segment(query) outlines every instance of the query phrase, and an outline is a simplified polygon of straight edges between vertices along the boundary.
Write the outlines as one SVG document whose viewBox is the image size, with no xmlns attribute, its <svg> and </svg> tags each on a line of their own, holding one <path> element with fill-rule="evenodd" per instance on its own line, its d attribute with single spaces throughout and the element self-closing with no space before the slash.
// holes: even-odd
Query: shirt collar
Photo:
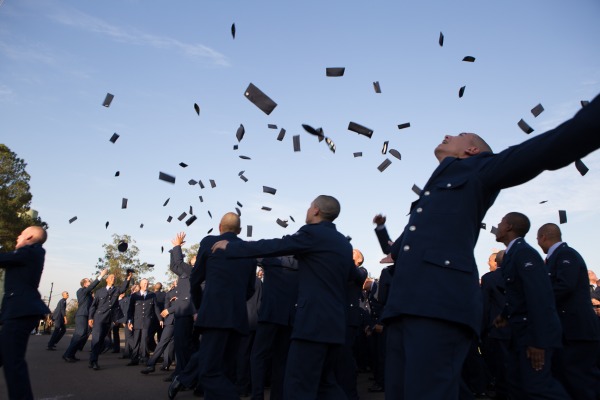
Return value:
<svg viewBox="0 0 600 400">
<path fill-rule="evenodd" d="M 546 258 L 549 259 L 553 253 L 563 242 L 557 242 L 548 249 L 547 256 Z"/>
</svg>

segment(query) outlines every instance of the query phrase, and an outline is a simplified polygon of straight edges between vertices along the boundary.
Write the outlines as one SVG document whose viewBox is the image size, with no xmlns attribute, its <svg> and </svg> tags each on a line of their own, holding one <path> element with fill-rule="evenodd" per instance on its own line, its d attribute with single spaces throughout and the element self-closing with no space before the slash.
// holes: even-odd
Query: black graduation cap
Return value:
<svg viewBox="0 0 600 400">
<path fill-rule="evenodd" d="M 172 220 L 172 216 L 168 216 L 167 221 L 168 222 L 170 223 Z"/>
<path fill-rule="evenodd" d="M 372 130 L 361 125 L 353 122 L 350 122 L 348 126 L 348 130 L 353 131 L 362 135 L 366 136 L 371 139 L 373 132 Z"/>
<path fill-rule="evenodd" d="M 124 241 L 121 241 L 118 245 L 117 247 L 119 252 L 125 252 L 128 248 L 128 243 Z"/>
<path fill-rule="evenodd" d="M 200 196 L 199 197 L 200 202 L 203 202 L 203 198 L 204 197 Z"/>
<path fill-rule="evenodd" d="M 202 181 L 200 180 L 199 179 L 198 183 L 201 189 L 204 189 L 205 187 Z"/>
<path fill-rule="evenodd" d="M 197 180 L 191 179 L 188 182 L 188 184 L 192 186 L 197 184 L 199 182 L 195 181 Z"/>
<path fill-rule="evenodd" d="M 164 251 L 164 246 L 161 246 L 161 253 L 165 252 Z"/>
<path fill-rule="evenodd" d="M 210 228 L 207 232 L 207 234 L 210 234 L 213 230 L 213 228 Z"/>
<path fill-rule="evenodd" d="M 589 105 L 589 101 L 585 100 L 581 100 L 580 102 L 582 107 L 584 107 L 588 105 Z"/>
<path fill-rule="evenodd" d="M 215 188 L 216 186 L 216 182 L 212 179 L 209 180 L 211 187 L 211 188 Z"/>
<path fill-rule="evenodd" d="M 395 149 L 390 149 L 389 151 L 389 155 L 390 154 L 396 158 L 400 160 L 401 160 L 401 155 L 399 151 Z"/>
<path fill-rule="evenodd" d="M 210 211 L 211 210 L 208 210 L 208 214 L 211 219 L 212 219 L 212 215 Z"/>
<path fill-rule="evenodd" d="M 194 215 L 193 215 L 185 222 L 186 226 L 189 226 L 198 218 Z"/>
<path fill-rule="evenodd" d="M 469 62 L 473 62 L 475 61 L 475 57 L 469 56 L 465 56 L 462 61 Z"/>
<path fill-rule="evenodd" d="M 326 76 L 331 77 L 340 77 L 344 75 L 345 69 L 344 67 L 328 67 L 330 68 L 326 68 Z"/>
<path fill-rule="evenodd" d="M 236 213 L 237 213 L 240 218 L 241 216 L 241 212 L 239 208 L 235 207 Z"/>
<path fill-rule="evenodd" d="M 567 215 L 565 210 L 560 210 L 558 211 L 559 215 L 559 218 L 560 224 L 567 223 Z"/>
<path fill-rule="evenodd" d="M 496 235 L 497 231 L 497 227 L 493 226 L 492 227 L 490 231 L 491 234 Z"/>
<path fill-rule="evenodd" d="M 439 41 L 438 41 L 440 46 L 443 47 L 444 40 L 444 36 L 442 32 L 441 31 L 439 37 Z"/>
<path fill-rule="evenodd" d="M 544 201 L 540 201 L 539 204 L 543 204 L 547 202 L 547 200 L 542 200 Z"/>
<path fill-rule="evenodd" d="M 111 142 L 114 144 L 120 136 L 120 135 L 116 134 L 118 133 L 113 133 L 113 134 L 109 140 Z"/>
<path fill-rule="evenodd" d="M 292 222 L 295 222 L 294 218 L 290 215 L 290 220 L 291 218 Z"/>
<path fill-rule="evenodd" d="M 360 157 L 362 157 L 362 152 L 354 152 L 353 155 L 355 158 Z"/>
<path fill-rule="evenodd" d="M 120 176 L 120 171 L 116 171 L 115 175 L 113 176 L 118 177 Z"/>
<path fill-rule="evenodd" d="M 247 156 L 243 155 L 240 155 L 239 158 L 246 160 L 251 160 L 251 158 Z"/>
<path fill-rule="evenodd" d="M 413 184 L 412 189 L 413 192 L 419 196 L 421 195 L 422 189 L 420 188 L 415 184 Z"/>
<path fill-rule="evenodd" d="M 329 147 L 330 150 L 334 153 L 335 153 L 336 149 L 335 143 L 329 138 L 325 138 L 326 142 Z"/>
<path fill-rule="evenodd" d="M 540 103 L 533 108 L 531 109 L 531 113 L 532 113 L 534 117 L 536 117 L 541 114 L 544 110 L 543 106 Z"/>
<path fill-rule="evenodd" d="M 239 207 L 243 207 L 243 205 L 238 201 L 237 200 L 237 204 Z"/>
<path fill-rule="evenodd" d="M 105 229 L 107 229 L 109 225 L 109 221 L 108 220 L 105 224 Z"/>
<path fill-rule="evenodd" d="M 380 86 L 379 81 L 375 81 L 374 83 L 373 81 L 373 85 L 374 87 L 375 93 L 381 93 L 381 89 Z"/>
<path fill-rule="evenodd" d="M 110 105 L 114 97 L 114 95 L 110 93 L 107 93 L 103 103 L 103 106 L 108 108 Z"/>
<path fill-rule="evenodd" d="M 140 228 L 143 228 L 144 226 L 143 222 L 141 225 L 140 223 Z"/>
<path fill-rule="evenodd" d="M 241 179 L 245 182 L 249 181 L 248 180 L 244 175 L 240 175 L 240 179 Z"/>
<path fill-rule="evenodd" d="M 251 83 L 250 83 L 245 92 L 245 97 L 247 98 L 260 109 L 268 115 L 274 110 L 278 103 L 276 103 L 259 89 Z"/>
<path fill-rule="evenodd" d="M 266 186 L 263 186 L 263 191 L 264 193 L 268 193 L 274 195 L 275 195 L 277 189 Z"/>
<path fill-rule="evenodd" d="M 247 232 L 246 236 L 248 237 L 252 237 L 252 229 L 253 231 L 252 225 L 247 225 Z"/>
<path fill-rule="evenodd" d="M 535 130 L 529 126 L 522 118 L 518 123 L 518 126 L 527 134 L 529 134 L 533 132 Z"/>
<path fill-rule="evenodd" d="M 411 126 L 410 123 L 410 122 L 406 123 L 403 123 L 398 125 L 398 129 L 403 129 L 407 128 Z"/>
<path fill-rule="evenodd" d="M 277 137 L 278 142 L 283 140 L 285 136 L 286 130 L 282 128 L 279 133 Z"/>
<path fill-rule="evenodd" d="M 277 125 L 273 124 L 268 124 L 268 128 L 271 129 L 276 129 L 278 128 Z"/>
<path fill-rule="evenodd" d="M 233 23 L 231 27 L 231 34 L 233 39 L 235 39 L 236 30 L 235 23 Z"/>
<path fill-rule="evenodd" d="M 481 223 L 481 229 L 485 230 L 486 228 L 486 223 Z"/>
<path fill-rule="evenodd" d="M 239 143 L 241 141 L 245 133 L 245 129 L 243 125 L 244 124 L 240 124 L 240 125 L 237 130 L 236 135 L 236 137 Z"/>
<path fill-rule="evenodd" d="M 70 219 L 69 220 L 69 224 L 70 224 L 77 220 L 77 216 L 75 216 Z"/>
<path fill-rule="evenodd" d="M 170 199 L 169 197 L 165 202 L 164 201 L 163 207 L 167 205 L 169 203 Z"/>
<path fill-rule="evenodd" d="M 194 103 L 194 108 L 198 116 L 200 113 L 200 108 L 198 104 L 196 103 Z"/>
<path fill-rule="evenodd" d="M 183 168 L 185 168 L 189 165 L 183 162 L 180 162 L 179 165 Z"/>
<path fill-rule="evenodd" d="M 385 155 L 386 154 L 388 149 L 389 141 L 385 141 L 383 145 L 381 153 Z"/>
<path fill-rule="evenodd" d="M 189 214 L 193 215 L 193 209 L 191 205 L 189 207 Z"/>
<path fill-rule="evenodd" d="M 463 97 L 466 86 L 462 86 L 459 90 L 459 98 L 462 98 Z"/>
<path fill-rule="evenodd" d="M 589 170 L 589 168 L 582 162 L 583 161 L 579 159 L 575 161 L 575 166 L 582 176 L 584 176 Z"/>
<path fill-rule="evenodd" d="M 177 218 L 180 222 L 181 221 L 187 216 L 187 213 L 186 212 L 182 212 L 182 214 Z"/>
<path fill-rule="evenodd" d="M 311 126 L 306 124 L 302 124 L 303 129 L 307 132 L 320 138 L 322 138 L 324 135 L 322 128 L 320 128 L 316 129 Z"/>
<path fill-rule="evenodd" d="M 293 138 L 293 146 L 294 152 L 299 152 L 301 151 L 300 144 L 300 136 L 298 135 L 294 135 Z"/>
<path fill-rule="evenodd" d="M 122 209 L 126 209 L 127 207 L 128 199 L 126 198 L 122 198 Z"/>
<path fill-rule="evenodd" d="M 159 180 L 161 180 L 169 183 L 174 184 L 176 180 L 176 177 L 170 175 L 162 172 L 159 172 Z"/>
<path fill-rule="evenodd" d="M 270 211 L 273 209 L 271 207 L 263 206 L 262 205 L 261 210 Z"/>
<path fill-rule="evenodd" d="M 238 175 L 239 176 L 244 175 L 242 174 L 246 171 L 244 170 L 243 170 L 239 172 Z"/>
<path fill-rule="evenodd" d="M 276 223 L 277 221 L 277 224 L 284 228 L 288 227 L 287 220 L 282 220 L 278 218 L 277 217 Z"/>
<path fill-rule="evenodd" d="M 233 147 L 233 150 L 238 150 L 238 146 L 239 147 L 236 143 Z"/>
<path fill-rule="evenodd" d="M 387 158 L 376 168 L 381 172 L 383 172 L 392 162 L 388 159 Z"/>
</svg>

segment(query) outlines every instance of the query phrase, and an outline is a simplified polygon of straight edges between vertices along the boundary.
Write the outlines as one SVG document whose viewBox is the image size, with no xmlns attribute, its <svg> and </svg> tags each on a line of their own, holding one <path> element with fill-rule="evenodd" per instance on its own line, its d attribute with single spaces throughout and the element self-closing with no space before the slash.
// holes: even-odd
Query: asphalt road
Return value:
<svg viewBox="0 0 600 400">
<path fill-rule="evenodd" d="M 99 359 L 100 371 L 89 370 L 87 360 L 88 356 L 89 342 L 84 351 L 77 354 L 81 361 L 74 363 L 67 363 L 60 358 L 70 341 L 72 331 L 68 329 L 67 333 L 59 343 L 55 352 L 46 350 L 49 335 L 31 335 L 26 356 L 35 399 L 44 400 L 78 399 L 93 400 L 130 400 L 167 399 L 167 393 L 168 383 L 162 380 L 172 372 L 163 372 L 157 368 L 155 373 L 147 375 L 140 374 L 141 366 L 126 367 L 128 361 L 120 358 L 120 354 L 109 353 L 102 354 Z M 361 400 L 384 400 L 384 393 L 369 393 L 367 389 L 372 383 L 369 378 L 372 374 L 359 374 L 359 393 Z M 0 380 L 0 399 L 8 398 L 5 380 L 3 376 Z M 177 399 L 196 399 L 191 390 L 177 394 Z"/>
</svg>

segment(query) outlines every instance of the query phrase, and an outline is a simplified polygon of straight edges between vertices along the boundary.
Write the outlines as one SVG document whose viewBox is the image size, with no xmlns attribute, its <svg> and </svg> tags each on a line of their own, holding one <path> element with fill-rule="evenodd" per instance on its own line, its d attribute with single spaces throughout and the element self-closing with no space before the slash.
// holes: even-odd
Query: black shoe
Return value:
<svg viewBox="0 0 600 400">
<path fill-rule="evenodd" d="M 384 388 L 380 385 L 379 384 L 375 384 L 368 388 L 368 392 L 373 393 L 377 393 L 384 392 Z"/>
<path fill-rule="evenodd" d="M 48 345 L 47 350 L 52 351 L 56 351 L 56 347 L 54 346 L 49 346 Z"/>
<path fill-rule="evenodd" d="M 71 358 L 76 361 L 80 361 L 80 359 L 74 356 L 72 357 Z"/>
<path fill-rule="evenodd" d="M 155 367 L 153 366 L 147 366 L 146 368 L 140 371 L 143 374 L 147 375 L 147 374 L 155 372 Z"/>
<path fill-rule="evenodd" d="M 89 364 L 89 368 L 91 368 L 96 371 L 100 369 L 100 368 L 97 362 L 90 362 Z"/>
<path fill-rule="evenodd" d="M 169 366 L 161 366 L 160 369 L 162 371 L 169 371 Z"/>
<path fill-rule="evenodd" d="M 75 363 L 77 360 L 74 358 L 63 355 L 62 357 L 64 361 L 68 362 L 69 363 Z"/>
<path fill-rule="evenodd" d="M 182 385 L 181 384 L 177 378 L 177 376 L 175 376 L 172 381 L 168 388 L 168 396 L 170 400 L 173 400 L 176 396 L 178 392 L 182 389 Z"/>
<path fill-rule="evenodd" d="M 127 366 L 134 366 L 139 365 L 139 360 L 132 360 L 127 364 L 125 365 Z"/>
</svg>

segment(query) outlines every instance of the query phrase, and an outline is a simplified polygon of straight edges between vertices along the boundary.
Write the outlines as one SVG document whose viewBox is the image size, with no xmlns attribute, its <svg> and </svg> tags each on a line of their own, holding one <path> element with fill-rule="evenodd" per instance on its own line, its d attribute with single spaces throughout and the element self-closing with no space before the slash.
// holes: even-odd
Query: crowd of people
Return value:
<svg viewBox="0 0 600 400">
<path fill-rule="evenodd" d="M 117 288 L 114 275 L 102 271 L 94 282 L 83 279 L 77 296 L 82 310 L 69 349 L 63 355 L 64 362 L 77 362 L 76 351 L 84 346 L 91 328 L 92 346 L 88 367 L 100 371 L 99 357 L 108 347 L 106 338 L 119 321 L 125 326 L 127 366 L 143 364 L 142 374 L 151 374 L 162 352 L 165 370 L 174 358 L 176 366 L 166 393 L 171 400 L 183 389 L 193 390 L 207 399 L 238 399 L 242 394 L 263 399 L 266 377 L 270 375 L 270 399 L 357 399 L 356 376 L 358 368 L 371 368 L 375 376 L 371 391 L 384 391 L 387 399 L 469 399 L 492 388 L 497 399 L 598 399 L 600 391 L 600 330 L 598 289 L 580 254 L 563 242 L 560 228 L 551 222 L 538 228 L 536 240 L 547 261 L 524 240 L 531 227 L 528 217 L 518 212 L 508 212 L 498 225 L 495 238 L 507 248 L 494 257 L 498 268 L 480 278 L 473 252 L 484 216 L 502 189 L 528 182 L 545 170 L 557 170 L 600 148 L 600 100 L 596 98 L 561 126 L 497 153 L 477 134 L 446 135 L 433 152 L 440 163 L 411 207 L 408 223 L 397 240 L 390 240 L 383 215 L 374 216 L 375 231 L 388 264 L 377 281 L 367 277 L 362 256 L 333 224 L 342 209 L 336 198 L 322 194 L 312 201 L 306 213 L 306 224 L 291 236 L 247 242 L 239 238 L 240 218 L 233 212 L 222 216 L 218 235 L 203 238 L 196 259 L 186 264 L 181 248 L 186 236 L 182 232 L 173 239 L 170 268 L 178 276 L 177 283 L 165 296 L 148 291 L 148 280 L 141 279 L 128 297 L 123 297 L 132 281 L 132 273 Z M 20 367 L 19 390 L 12 383 L 16 370 L 4 368 L 10 398 L 33 398 L 10 391 L 30 390 L 24 358 L 27 338 L 39 316 L 48 312 L 37 291 L 43 262 L 45 231 L 31 226 L 17 239 L 17 251 L 0 255 L 0 266 L 7 269 L 0 338 L 2 362 L 10 358 Z M 32 308 L 15 307 L 12 297 L 29 296 Z M 370 357 L 359 352 L 365 340 L 371 347 Z M 106 286 L 91 292 L 105 274 Z M 255 275 L 259 263 L 262 267 L 263 281 Z M 154 336 L 159 338 L 155 349 L 151 345 Z M 57 344 L 51 339 L 49 350 Z"/>
</svg>

